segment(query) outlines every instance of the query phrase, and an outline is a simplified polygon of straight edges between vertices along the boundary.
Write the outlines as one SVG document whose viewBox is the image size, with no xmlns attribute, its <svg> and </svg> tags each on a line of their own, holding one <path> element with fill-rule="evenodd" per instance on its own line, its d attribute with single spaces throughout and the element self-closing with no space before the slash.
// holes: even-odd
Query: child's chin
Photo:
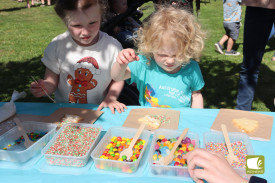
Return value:
<svg viewBox="0 0 275 183">
<path fill-rule="evenodd" d="M 80 43 L 80 46 L 91 46 L 92 44 L 92 40 L 86 40 L 88 41 L 84 40 L 82 40 L 78 43 Z"/>
</svg>

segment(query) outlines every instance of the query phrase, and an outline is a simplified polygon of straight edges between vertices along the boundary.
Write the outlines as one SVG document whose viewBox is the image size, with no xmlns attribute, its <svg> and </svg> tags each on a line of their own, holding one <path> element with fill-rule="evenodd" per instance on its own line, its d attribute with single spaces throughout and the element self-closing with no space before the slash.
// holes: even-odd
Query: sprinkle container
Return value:
<svg viewBox="0 0 275 183">
<path fill-rule="evenodd" d="M 40 133 L 44 135 L 36 141 L 33 145 L 26 149 L 24 145 L 24 141 L 18 142 L 18 140 L 23 135 L 19 131 L 16 125 L 15 127 L 14 127 L 2 135 L 0 137 L 0 160 L 2 160 L 20 163 L 28 160 L 39 152 L 40 152 L 43 147 L 47 144 L 54 135 L 56 131 L 57 125 L 48 123 L 29 121 L 23 121 L 22 124 L 27 134 L 33 132 L 34 132 L 38 134 Z M 7 149 L 8 150 L 3 150 L 3 149 Z"/>
<path fill-rule="evenodd" d="M 183 166 L 174 166 L 170 164 L 166 166 L 155 163 L 154 159 L 153 158 L 154 155 L 156 150 L 157 142 L 161 136 L 165 137 L 167 139 L 174 139 L 180 136 L 182 132 L 182 130 L 177 130 L 161 129 L 162 128 L 155 130 L 152 143 L 151 146 L 149 155 L 149 159 L 150 171 L 152 175 L 159 176 L 181 178 L 190 178 L 186 164 Z M 189 130 L 184 139 L 187 137 L 191 140 L 194 145 L 193 148 L 199 147 L 199 135 Z M 164 156 L 164 157 L 168 155 L 168 154 Z"/>
<path fill-rule="evenodd" d="M 246 174 L 246 170 L 245 166 L 246 160 L 246 155 L 253 155 L 254 153 L 253 149 L 248 136 L 247 134 L 238 132 L 229 132 L 228 134 L 232 147 L 233 153 L 238 157 L 240 161 L 237 163 L 235 162 L 231 165 L 239 175 L 247 179 L 252 175 L 250 175 Z M 212 151 L 222 153 L 226 157 L 228 153 L 225 143 L 224 137 L 222 132 L 212 131 L 210 132 L 205 132 L 203 137 L 204 139 L 204 145 L 206 149 Z"/>
<path fill-rule="evenodd" d="M 46 161 L 49 165 L 69 166 L 76 167 L 82 167 L 86 165 L 89 159 L 90 154 L 98 142 L 100 134 L 102 130 L 102 126 L 98 125 L 82 123 L 68 123 L 61 127 L 56 134 L 49 143 L 45 146 L 41 152 L 44 156 Z"/>
<path fill-rule="evenodd" d="M 135 172 L 138 168 L 139 164 L 146 149 L 150 136 L 151 133 L 147 130 L 143 130 L 139 138 L 145 141 L 145 144 L 144 144 L 139 156 L 137 160 L 132 162 L 121 161 L 117 160 L 105 159 L 100 158 L 105 150 L 107 146 L 111 141 L 113 137 L 133 138 L 138 129 L 135 128 L 117 127 L 113 127 L 108 130 L 95 149 L 92 153 L 91 156 L 93 158 L 95 166 L 96 169 L 111 171 L 121 173 L 126 173 L 130 174 Z"/>
</svg>

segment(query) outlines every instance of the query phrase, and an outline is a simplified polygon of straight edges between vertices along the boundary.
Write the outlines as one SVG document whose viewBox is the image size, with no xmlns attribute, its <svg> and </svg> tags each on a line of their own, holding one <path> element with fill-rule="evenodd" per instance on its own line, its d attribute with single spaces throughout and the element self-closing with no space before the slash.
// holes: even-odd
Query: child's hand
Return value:
<svg viewBox="0 0 275 183">
<path fill-rule="evenodd" d="M 97 110 L 99 111 L 104 107 L 109 107 L 111 111 L 114 115 L 115 111 L 115 108 L 118 112 L 119 113 L 124 112 L 124 109 L 127 109 L 126 105 L 116 100 L 112 100 L 108 99 L 105 98 L 99 106 Z"/>
<path fill-rule="evenodd" d="M 121 51 L 118 55 L 116 61 L 117 62 L 120 64 L 128 64 L 129 62 L 138 61 L 139 59 L 138 55 L 137 57 L 134 50 L 132 49 L 125 49 Z"/>
<path fill-rule="evenodd" d="M 44 96 L 46 96 L 46 93 L 45 92 L 50 95 L 54 90 L 55 89 L 51 86 L 53 85 L 49 83 L 45 80 L 40 79 L 40 80 L 37 81 L 39 82 L 32 82 L 30 86 L 30 91 L 34 96 L 38 98 Z"/>
</svg>

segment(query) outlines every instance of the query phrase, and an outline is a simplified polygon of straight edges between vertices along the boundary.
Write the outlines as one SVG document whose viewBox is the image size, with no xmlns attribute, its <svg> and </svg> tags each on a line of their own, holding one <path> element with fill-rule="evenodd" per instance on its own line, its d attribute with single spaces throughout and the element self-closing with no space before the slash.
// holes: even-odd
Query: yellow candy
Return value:
<svg viewBox="0 0 275 183">
<path fill-rule="evenodd" d="M 182 146 L 184 147 L 180 148 L 180 150 L 185 151 L 186 151 L 186 146 Z"/>
<path fill-rule="evenodd" d="M 158 154 L 158 159 L 162 158 L 162 157 L 161 153 L 159 156 Z"/>
<path fill-rule="evenodd" d="M 165 138 L 165 136 L 163 135 L 159 135 L 158 138 L 161 139 L 161 140 Z"/>
<path fill-rule="evenodd" d="M 118 161 L 123 161 L 123 159 L 121 158 L 119 158 Z"/>
<path fill-rule="evenodd" d="M 144 140 L 142 140 L 143 145 L 147 142 Z"/>
<path fill-rule="evenodd" d="M 157 160 L 157 154 L 154 154 L 153 156 L 153 160 Z"/>
<path fill-rule="evenodd" d="M 114 152 L 119 150 L 116 148 L 113 149 Z"/>
<path fill-rule="evenodd" d="M 116 153 L 114 154 L 119 156 L 121 154 L 118 153 Z"/>
</svg>

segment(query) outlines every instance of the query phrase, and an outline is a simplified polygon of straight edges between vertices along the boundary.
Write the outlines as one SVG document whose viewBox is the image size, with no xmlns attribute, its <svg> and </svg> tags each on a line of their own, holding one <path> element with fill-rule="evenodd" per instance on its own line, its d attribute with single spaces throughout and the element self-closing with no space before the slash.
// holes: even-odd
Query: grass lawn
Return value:
<svg viewBox="0 0 275 183">
<path fill-rule="evenodd" d="M 56 15 L 52 6 L 39 7 L 39 6 L 29 9 L 25 8 L 27 2 L 19 3 L 13 0 L 0 0 L 0 74 L 0 101 L 5 102 L 9 101 L 13 90 L 22 91 L 27 91 L 27 97 L 18 101 L 23 102 L 52 102 L 47 98 L 34 98 L 29 91 L 29 85 L 32 80 L 30 76 L 33 76 L 38 79 L 43 77 L 45 68 L 40 60 L 43 56 L 43 52 L 46 47 L 55 36 L 67 30 L 63 23 Z M 203 55 L 200 64 L 206 84 L 202 92 L 204 97 L 205 104 L 205 108 L 235 108 L 240 64 L 242 61 L 243 56 L 229 56 L 221 55 L 215 52 L 214 43 L 218 41 L 224 33 L 223 24 L 223 16 L 222 1 L 211 1 L 211 3 L 201 3 L 201 9 L 198 18 L 207 34 Z M 274 111 L 274 106 L 273 102 L 275 87 L 275 64 L 271 61 L 275 48 L 275 36 L 268 43 L 261 67 L 260 75 L 255 97 L 253 104 L 253 110 L 258 111 Z M 243 27 L 241 27 L 240 35 L 235 45 L 234 49 L 242 53 L 243 47 Z M 153 11 L 153 7 L 151 2 L 143 5 L 145 17 Z M 243 16 L 245 12 L 245 7 L 243 7 Z"/>
</svg>

